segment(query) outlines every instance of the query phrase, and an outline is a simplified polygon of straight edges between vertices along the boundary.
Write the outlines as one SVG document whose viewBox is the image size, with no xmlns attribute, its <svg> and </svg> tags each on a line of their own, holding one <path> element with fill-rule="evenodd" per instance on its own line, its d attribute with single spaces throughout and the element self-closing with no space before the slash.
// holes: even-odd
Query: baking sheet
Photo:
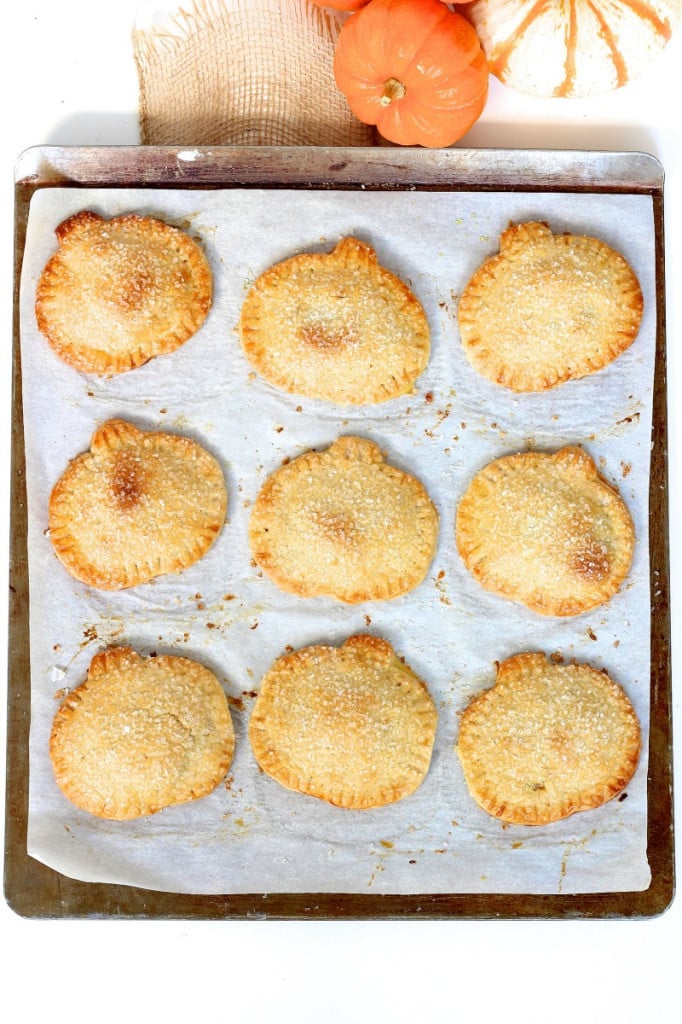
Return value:
<svg viewBox="0 0 682 1024">
<path fill-rule="evenodd" d="M 653 216 L 649 197 L 572 195 L 391 193 L 240 190 L 210 192 L 55 189 L 35 195 L 29 214 L 21 303 L 30 554 L 32 699 L 29 854 L 76 878 L 181 892 L 323 891 L 436 892 L 582 892 L 645 888 L 651 880 L 646 855 L 646 751 L 625 800 L 543 829 L 503 826 L 472 805 L 454 752 L 458 712 L 482 686 L 491 685 L 493 663 L 521 650 L 538 649 L 604 667 L 622 683 L 635 705 L 645 736 L 648 728 L 649 620 L 647 505 L 655 330 Z M 426 682 L 440 710 L 440 725 L 428 779 L 413 797 L 369 813 L 344 811 L 284 790 L 257 769 L 244 731 L 254 691 L 271 662 L 287 648 L 342 640 L 362 630 L 386 637 Z M 131 823 L 101 822 L 71 806 L 55 787 L 46 748 L 57 692 L 82 682 L 91 656 L 109 642 L 195 657 L 215 670 L 232 698 L 238 748 L 228 781 L 207 799 Z M 395 464 L 419 474 L 440 511 L 439 549 L 425 584 L 404 598 L 348 608 L 330 600 L 303 601 L 282 593 L 252 568 L 246 539 L 249 507 L 263 481 L 285 458 L 330 444 L 339 434 L 357 433 L 377 441 Z M 253 375 L 234 334 L 245 289 L 262 269 L 296 251 L 329 248 L 349 233 L 374 244 L 382 263 L 407 280 L 426 308 L 433 335 L 432 358 L 413 395 L 372 407 L 350 410 L 281 394 Z M 540 396 L 518 396 L 482 381 L 466 364 L 456 333 L 456 296 L 510 221 L 545 220 L 557 231 L 593 234 L 627 255 L 646 297 L 644 319 L 636 344 L 607 371 Z M 622 592 L 603 608 L 571 620 L 544 619 L 484 592 L 460 565 L 452 536 L 456 502 L 474 473 L 493 458 L 531 446 L 552 450 L 568 442 L 582 442 L 629 503 L 639 540 L 632 572 Z M 45 529 L 48 493 L 70 458 L 87 447 L 94 428 L 118 415 L 145 427 L 183 432 L 206 444 L 225 469 L 230 495 L 229 522 L 210 554 L 190 570 L 125 592 L 100 594 L 72 580 L 56 561 Z M 189 227 L 206 245 L 214 272 L 216 299 L 206 326 L 178 352 L 114 379 L 92 378 L 61 364 L 35 329 L 35 281 L 54 248 L 54 228 L 79 209 L 93 209 L 108 217 L 130 211 L 155 214 Z"/>
<path fill-rule="evenodd" d="M 159 863 L 182 860 L 181 875 L 209 867 L 200 890 L 195 873 L 179 892 L 264 892 L 415 893 L 557 893 L 642 890 L 650 883 L 646 849 L 646 753 L 625 800 L 545 830 L 504 827 L 466 803 L 453 750 L 457 712 L 477 689 L 493 682 L 493 661 L 524 647 L 559 651 L 603 665 L 625 684 L 646 728 L 649 678 L 648 661 L 647 473 L 655 328 L 654 239 L 651 197 L 581 195 L 377 193 L 238 193 L 190 195 L 177 190 L 133 195 L 98 190 L 93 200 L 113 202 L 110 213 L 124 211 L 132 199 L 205 235 L 222 283 L 235 272 L 242 291 L 261 267 L 298 249 L 330 249 L 341 233 L 356 233 L 375 244 L 384 262 L 409 281 L 428 309 L 434 329 L 434 358 L 415 395 L 371 410 L 336 412 L 276 394 L 240 367 L 239 346 L 225 323 L 234 324 L 238 291 L 220 286 L 209 346 L 198 379 L 175 373 L 184 385 L 171 393 L 152 366 L 99 387 L 83 378 L 71 393 L 52 367 L 49 387 L 32 408 L 31 377 L 25 360 L 28 466 L 32 478 L 31 410 L 41 416 L 38 468 L 47 478 L 87 443 L 94 419 L 127 414 L 138 423 L 193 433 L 223 460 L 240 495 L 249 495 L 282 458 L 330 441 L 342 431 L 378 438 L 394 462 L 423 476 L 441 512 L 441 545 L 423 594 L 351 610 L 323 602 L 275 606 L 270 585 L 245 568 L 232 574 L 242 592 L 219 608 L 227 590 L 198 587 L 178 608 L 176 592 L 154 587 L 151 602 L 138 594 L 123 615 L 112 610 L 111 595 L 89 605 L 80 594 L 67 619 L 82 631 L 57 657 L 31 633 L 34 679 L 39 664 L 42 708 L 34 708 L 32 748 L 55 710 L 53 695 L 62 668 L 79 682 L 96 644 L 111 640 L 159 650 L 177 646 L 217 668 L 234 700 L 240 745 L 229 788 L 206 801 L 217 803 L 207 830 L 189 820 L 193 838 L 178 841 L 164 811 L 153 844 L 144 828 L 128 826 L 123 860 L 119 826 L 98 828 L 94 878 L 169 890 L 178 884 Z M 245 729 L 254 682 L 285 645 L 338 640 L 364 629 L 386 636 L 428 682 L 441 711 L 437 751 L 429 778 L 412 807 L 406 800 L 348 827 L 348 813 L 287 793 L 266 778 L 251 779 Z M 588 381 L 565 385 L 549 396 L 512 396 L 471 376 L 457 346 L 455 312 L 456 293 L 481 258 L 497 248 L 499 233 L 509 220 L 538 216 L 559 228 L 597 233 L 629 256 L 643 284 L 649 320 L 642 328 L 646 351 L 632 349 L 614 365 L 607 403 L 601 381 L 586 404 L 570 394 Z M 545 447 L 587 438 L 587 448 L 622 491 L 635 515 L 639 542 L 630 586 L 607 609 L 557 625 L 479 592 L 452 554 L 452 523 L 457 496 L 474 470 L 486 461 L 530 443 Z M 32 758 L 32 793 L 44 792 L 31 803 L 31 853 L 78 877 L 89 845 L 88 823 L 45 816 L 50 779 L 35 782 Z M 235 238 L 235 216 L 246 209 L 264 218 L 248 239 Z M 53 404 L 67 406 L 58 443 L 45 444 Z M 248 518 L 248 497 L 231 505 L 229 529 L 236 538 Z M 67 189 L 57 216 L 88 205 L 88 191 Z M 256 434 L 232 429 L 241 414 L 252 415 L 254 397 L 262 413 Z M 224 545 L 214 582 L 239 565 L 239 553 Z M 208 199 L 224 208 L 225 238 Z M 163 632 L 149 621 L 163 608 Z M 326 231 L 307 230 L 323 217 Z M 625 630 L 629 640 L 627 656 L 620 642 Z M 67 843 L 53 842 L 60 830 Z"/>
</svg>

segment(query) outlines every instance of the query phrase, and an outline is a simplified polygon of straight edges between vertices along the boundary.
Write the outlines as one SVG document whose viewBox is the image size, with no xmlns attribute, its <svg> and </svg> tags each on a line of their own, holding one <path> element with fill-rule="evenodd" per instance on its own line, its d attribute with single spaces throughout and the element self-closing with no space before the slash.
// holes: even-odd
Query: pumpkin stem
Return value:
<svg viewBox="0 0 682 1024">
<path fill-rule="evenodd" d="M 384 84 L 383 93 L 379 100 L 380 104 L 386 108 L 394 101 L 403 99 L 406 94 L 406 88 L 404 84 L 398 80 L 391 77 L 386 80 Z"/>
</svg>

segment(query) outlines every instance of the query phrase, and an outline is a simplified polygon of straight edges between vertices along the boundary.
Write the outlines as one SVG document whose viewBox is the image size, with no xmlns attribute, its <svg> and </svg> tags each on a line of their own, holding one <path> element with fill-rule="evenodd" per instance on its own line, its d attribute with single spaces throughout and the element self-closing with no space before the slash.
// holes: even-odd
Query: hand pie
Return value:
<svg viewBox="0 0 682 1024">
<path fill-rule="evenodd" d="M 97 654 L 91 662 L 86 681 L 69 693 L 55 716 L 51 732 L 49 750 L 57 783 L 72 804 L 100 818 L 123 820 L 149 815 L 166 807 L 200 798 L 210 793 L 224 777 L 233 759 L 234 732 L 226 696 L 216 677 L 200 664 L 185 658 L 172 656 L 142 657 L 129 648 L 113 648 Z"/>
<path fill-rule="evenodd" d="M 262 273 L 248 293 L 241 312 L 240 335 L 244 353 L 257 370 L 269 383 L 286 391 L 343 405 L 377 403 L 411 392 L 414 382 L 427 365 L 430 347 L 429 326 L 423 308 L 405 284 L 378 263 L 375 251 L 368 245 L 353 238 L 344 238 L 330 254 L 301 254 L 285 260 Z"/>
<path fill-rule="evenodd" d="M 544 223 L 514 224 L 501 235 L 500 252 L 484 262 L 465 287 L 458 306 L 459 329 L 464 350 L 473 367 L 485 377 L 516 392 L 539 392 L 603 368 L 629 347 L 638 333 L 643 309 L 642 294 L 636 276 L 623 256 L 598 239 L 570 234 L 554 235 Z"/>
<path fill-rule="evenodd" d="M 366 635 L 353 636 L 340 647 L 312 646 L 279 658 L 263 678 L 249 724 L 249 737 L 257 762 L 266 773 L 286 787 L 345 808 L 370 808 L 392 803 L 416 791 L 428 772 L 437 723 L 437 711 L 422 681 L 397 657 L 388 642 Z"/>
<path fill-rule="evenodd" d="M 94 212 L 82 211 L 62 223 L 57 229 L 58 249 L 44 269 L 37 286 L 36 313 L 38 326 L 58 356 L 80 372 L 101 374 L 119 373 L 139 366 L 153 357 L 174 351 L 195 333 L 207 318 L 212 296 L 212 277 L 208 261 L 199 246 L 184 232 L 151 217 L 129 214 L 106 220 Z"/>
<path fill-rule="evenodd" d="M 175 435 L 143 431 L 123 420 L 109 420 L 92 437 L 91 450 L 74 458 L 52 490 L 49 503 L 49 534 L 58 558 L 74 578 L 102 590 L 116 590 L 135 586 L 163 574 L 178 572 L 194 564 L 210 549 L 224 523 L 228 498 L 222 472 L 217 460 L 193 440 Z"/>
<path fill-rule="evenodd" d="M 281 589 L 306 597 L 326 595 L 348 603 L 389 599 L 413 589 L 424 579 L 435 552 L 438 533 L 438 515 L 422 484 L 414 477 L 385 463 L 380 450 L 373 442 L 360 438 L 343 436 L 324 452 L 308 452 L 277 470 L 264 484 L 255 502 L 250 521 L 249 539 L 255 561 Z"/>
<path fill-rule="evenodd" d="M 627 785 L 635 772 L 641 748 L 640 729 L 636 714 L 624 691 L 604 673 L 586 664 L 552 664 L 543 654 L 522 653 L 508 659 L 499 666 L 495 685 L 475 698 L 461 715 L 459 736 L 456 748 L 471 795 L 484 810 L 503 821 L 527 825 L 543 825 L 600 805 L 611 799 Z"/>
<path fill-rule="evenodd" d="M 544 615 L 574 616 L 606 602 L 616 593 L 629 571 L 634 551 L 634 531 L 631 517 L 619 494 L 598 475 L 594 462 L 581 448 L 568 446 L 553 454 L 529 452 L 504 457 L 490 463 L 474 477 L 459 504 L 456 520 L 456 543 L 465 565 L 483 587 Z"/>
</svg>

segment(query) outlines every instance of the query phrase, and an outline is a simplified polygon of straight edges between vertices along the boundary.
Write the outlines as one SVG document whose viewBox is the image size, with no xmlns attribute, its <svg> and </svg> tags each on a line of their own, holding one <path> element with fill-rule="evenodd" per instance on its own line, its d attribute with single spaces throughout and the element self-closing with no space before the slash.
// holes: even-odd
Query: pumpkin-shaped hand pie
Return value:
<svg viewBox="0 0 682 1024">
<path fill-rule="evenodd" d="M 489 71 L 476 33 L 465 19 L 437 0 L 373 0 L 346 21 L 340 33 L 334 55 L 334 72 L 337 85 L 346 98 L 352 111 L 363 123 L 375 125 L 383 137 L 397 144 L 448 147 L 468 131 L 483 111 L 487 97 Z"/>
<path fill-rule="evenodd" d="M 555 822 L 577 812 L 599 807 L 620 792 L 628 784 L 636 769 L 641 747 L 641 733 L 636 713 L 623 689 L 604 672 L 585 664 L 553 664 L 542 653 L 520 653 L 499 664 L 495 686 L 477 695 L 461 715 L 457 751 L 471 796 L 485 811 L 505 822 L 534 826 Z"/>
<path fill-rule="evenodd" d="M 330 596 L 347 603 L 389 599 L 415 588 L 424 578 L 434 555 L 438 533 L 438 516 L 423 485 L 414 477 L 386 463 L 377 445 L 362 438 L 343 436 L 324 452 L 309 452 L 280 468 L 265 482 L 255 502 L 250 521 L 249 537 L 254 559 L 281 589 L 303 597 Z"/>
<path fill-rule="evenodd" d="M 626 258 L 598 238 L 568 233 L 554 234 L 542 221 L 510 225 L 501 235 L 499 253 L 486 259 L 463 289 L 458 308 L 458 323 L 464 352 L 475 369 L 488 379 L 518 392 L 542 391 L 602 369 L 624 352 L 638 336 L 644 301 L 638 281 Z"/>
<path fill-rule="evenodd" d="M 428 773 L 439 715 L 425 685 L 383 639 L 366 635 L 350 637 L 341 647 L 317 646 L 305 648 L 279 658 L 262 679 L 249 724 L 249 736 L 256 761 L 267 774 L 286 787 L 348 809 L 362 809 L 386 805 L 414 793 Z"/>
<path fill-rule="evenodd" d="M 190 338 L 205 321 L 212 299 L 212 275 L 207 259 L 198 244 L 186 233 L 155 218 L 130 213 L 107 220 L 92 211 L 82 211 L 60 224 L 56 232 L 59 247 L 43 270 L 36 291 L 36 314 L 38 326 L 58 356 L 77 370 L 88 373 L 119 373 L 138 367 L 152 358 L 173 351 Z"/>
<path fill-rule="evenodd" d="M 466 8 L 466 14 L 475 28 L 489 62 L 490 70 L 506 85 L 523 93 L 546 97 L 584 97 L 606 93 L 624 85 L 641 74 L 667 43 L 680 16 L 681 0 L 566 0 L 546 0 L 539 4 L 534 0 L 476 0 Z"/>
<path fill-rule="evenodd" d="M 456 541 L 466 567 L 484 588 L 545 615 L 574 616 L 604 603 L 618 591 L 630 568 L 634 547 L 634 530 L 630 515 L 618 492 L 601 478 L 591 457 L 579 447 L 568 446 L 553 454 L 526 452 L 496 459 L 476 474 L 460 501 L 456 519 Z"/>
<path fill-rule="evenodd" d="M 207 796 L 223 779 L 231 763 L 236 742 L 226 695 L 214 674 L 194 660 L 174 656 L 142 657 L 129 648 L 110 648 L 93 657 L 86 680 L 67 695 L 55 717 L 50 736 L 50 754 L 57 784 L 74 805 L 102 819 L 127 820 L 156 813 L 164 808 Z"/>
<path fill-rule="evenodd" d="M 99 589 L 114 590 L 131 587 L 161 575 L 181 571 L 198 561 L 213 544 L 225 521 L 227 494 L 222 471 L 216 459 L 192 439 L 169 434 L 143 431 L 122 420 L 109 420 L 92 436 L 91 450 L 74 458 L 52 490 L 49 503 L 49 533 L 57 556 L 74 578 Z"/>
<path fill-rule="evenodd" d="M 331 253 L 303 253 L 286 259 L 263 272 L 250 289 L 243 304 L 240 320 L 240 338 L 245 355 L 268 382 L 288 392 L 345 405 L 382 402 L 410 392 L 429 359 L 430 335 L 426 314 L 418 300 L 400 279 L 379 264 L 374 248 L 350 236 L 341 240 Z"/>
</svg>

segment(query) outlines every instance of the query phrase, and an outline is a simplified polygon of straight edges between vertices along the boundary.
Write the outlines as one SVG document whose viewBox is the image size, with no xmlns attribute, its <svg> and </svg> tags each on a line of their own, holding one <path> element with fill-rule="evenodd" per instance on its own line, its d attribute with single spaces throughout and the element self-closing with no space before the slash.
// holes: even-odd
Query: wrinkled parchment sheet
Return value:
<svg viewBox="0 0 682 1024">
<path fill-rule="evenodd" d="M 52 188 L 36 192 L 30 210 L 21 296 L 22 356 L 29 512 L 31 687 L 29 854 L 70 877 L 196 894 L 293 892 L 466 893 L 576 893 L 643 890 L 651 879 L 646 854 L 646 774 L 650 667 L 649 634 L 648 488 L 655 333 L 654 230 L 651 199 L 647 196 L 574 194 L 259 190 L 210 191 Z M 361 631 L 386 638 L 426 683 L 440 714 L 430 774 L 415 795 L 379 810 L 349 811 L 288 791 L 258 770 L 248 745 L 247 724 L 261 677 L 285 648 L 342 641 Z M 70 805 L 53 780 L 47 741 L 60 694 L 82 682 L 93 654 L 110 644 L 192 657 L 216 672 L 230 699 L 238 743 L 229 776 L 209 797 L 137 821 L 117 823 L 98 820 Z M 460 712 L 475 694 L 493 684 L 495 662 L 529 649 L 603 666 L 625 688 L 639 715 L 646 743 L 637 773 L 621 799 L 547 827 L 504 826 L 476 806 L 468 794 L 454 749 Z M 437 507 L 441 526 L 438 550 L 426 581 L 414 592 L 393 600 L 346 607 L 328 599 L 299 599 L 281 592 L 252 566 L 246 538 L 250 505 L 265 479 L 286 458 L 329 445 L 339 434 L 357 434 L 377 441 L 394 464 L 421 477 Z M 260 380 L 242 354 L 235 329 L 245 292 L 262 269 L 298 251 L 328 251 L 346 234 L 373 244 L 382 263 L 408 283 L 424 305 L 432 328 L 432 357 L 413 394 L 370 407 L 344 408 L 282 393 Z M 511 221 L 545 219 L 554 230 L 597 235 L 624 254 L 639 277 L 646 302 L 642 328 L 633 346 L 606 370 L 539 395 L 516 395 L 475 375 L 462 352 L 456 324 L 457 297 L 476 267 L 498 248 L 499 234 Z M 621 592 L 604 607 L 570 619 L 545 618 L 483 590 L 465 570 L 456 552 L 453 525 L 458 501 L 474 473 L 494 458 L 531 447 L 551 451 L 567 443 L 582 443 L 631 509 L 638 538 L 632 570 Z M 229 487 L 229 520 L 212 550 L 190 570 L 121 592 L 97 592 L 73 580 L 55 559 L 46 530 L 48 493 L 72 457 L 88 448 L 93 430 L 111 416 L 194 437 L 219 459 Z M 81 374 L 59 361 L 37 330 L 33 308 L 37 278 L 55 248 L 54 229 L 64 218 L 86 207 L 110 216 L 132 211 L 155 215 L 190 231 L 205 246 L 215 277 L 215 303 L 203 328 L 178 351 L 108 380 Z"/>
</svg>

